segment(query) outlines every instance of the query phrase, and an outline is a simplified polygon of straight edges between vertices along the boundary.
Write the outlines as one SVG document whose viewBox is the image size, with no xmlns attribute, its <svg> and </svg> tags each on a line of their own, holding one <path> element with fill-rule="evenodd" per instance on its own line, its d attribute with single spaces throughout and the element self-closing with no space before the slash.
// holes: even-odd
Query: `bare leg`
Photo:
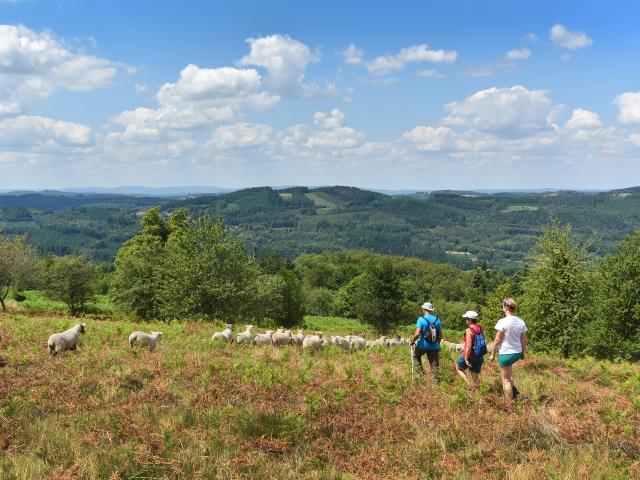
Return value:
<svg viewBox="0 0 640 480">
<path fill-rule="evenodd" d="M 513 388 L 512 371 L 512 367 L 500 367 L 501 375 L 503 386 L 503 390 L 505 398 L 509 404 L 513 404 Z"/>
<path fill-rule="evenodd" d="M 465 372 L 460 369 L 456 363 L 455 369 L 457 375 L 464 380 L 467 385 L 467 386 L 471 387 L 471 384 Z"/>
<path fill-rule="evenodd" d="M 480 384 L 480 377 L 479 373 L 477 373 L 471 372 L 471 376 L 473 380 L 473 386 L 474 390 L 479 390 Z"/>
</svg>

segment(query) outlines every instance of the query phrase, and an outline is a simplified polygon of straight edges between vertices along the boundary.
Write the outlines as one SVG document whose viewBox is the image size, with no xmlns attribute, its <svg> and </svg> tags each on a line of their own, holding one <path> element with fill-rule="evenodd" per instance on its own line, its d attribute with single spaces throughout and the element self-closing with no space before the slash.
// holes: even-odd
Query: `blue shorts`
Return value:
<svg viewBox="0 0 640 480">
<path fill-rule="evenodd" d="M 463 371 L 469 368 L 471 372 L 476 373 L 480 373 L 484 359 L 483 357 L 475 358 L 470 358 L 471 368 L 466 363 L 463 355 L 461 355 L 458 360 L 457 363 L 458 368 Z"/>
</svg>

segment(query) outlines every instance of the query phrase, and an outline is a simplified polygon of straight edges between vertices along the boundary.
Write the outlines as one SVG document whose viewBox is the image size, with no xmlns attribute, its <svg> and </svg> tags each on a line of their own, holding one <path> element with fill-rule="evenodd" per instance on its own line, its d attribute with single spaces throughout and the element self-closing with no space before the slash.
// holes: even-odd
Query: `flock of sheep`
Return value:
<svg viewBox="0 0 640 480">
<path fill-rule="evenodd" d="M 316 351 L 327 345 L 337 345 L 345 351 L 353 351 L 371 347 L 381 346 L 386 347 L 410 344 L 410 340 L 399 336 L 390 339 L 382 336 L 377 340 L 366 340 L 363 333 L 357 335 L 325 337 L 322 332 L 315 332 L 311 335 L 304 335 L 303 330 L 299 329 L 295 335 L 292 331 L 280 328 L 275 331 L 269 329 L 263 333 L 253 333 L 254 325 L 245 325 L 245 330 L 235 335 L 233 333 L 233 325 L 229 323 L 224 331 L 214 333 L 211 339 L 215 341 L 223 341 L 227 343 L 246 344 L 251 344 L 259 346 L 268 345 L 279 347 L 290 345 L 298 346 L 311 351 Z"/>
<path fill-rule="evenodd" d="M 263 333 L 253 333 L 254 325 L 246 325 L 244 331 L 235 335 L 233 333 L 233 324 L 227 324 L 226 329 L 213 334 L 212 341 L 222 341 L 227 343 L 246 344 L 251 344 L 259 346 L 268 345 L 275 347 L 294 345 L 310 351 L 316 351 L 327 345 L 338 345 L 342 350 L 350 352 L 366 348 L 410 345 L 410 340 L 399 336 L 392 338 L 380 337 L 376 340 L 365 340 L 363 332 L 358 335 L 325 337 L 322 332 L 316 332 L 312 335 L 305 336 L 301 328 L 295 335 L 291 331 L 280 328 L 276 331 L 268 330 Z M 54 355 L 66 350 L 76 350 L 80 333 L 85 333 L 85 324 L 78 324 L 63 332 L 51 334 L 48 341 L 49 354 Z M 129 337 L 129 344 L 131 348 L 137 345 L 148 346 L 151 353 L 155 350 L 157 343 L 163 336 L 163 332 L 155 332 L 147 333 L 139 331 L 133 331 Z M 442 345 L 453 350 L 462 351 L 462 345 L 444 341 Z"/>
</svg>

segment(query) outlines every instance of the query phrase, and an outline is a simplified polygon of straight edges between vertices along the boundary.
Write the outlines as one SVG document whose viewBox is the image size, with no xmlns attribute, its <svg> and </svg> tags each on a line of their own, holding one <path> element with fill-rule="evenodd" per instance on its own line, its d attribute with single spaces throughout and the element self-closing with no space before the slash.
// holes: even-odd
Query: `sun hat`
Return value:
<svg viewBox="0 0 640 480">
<path fill-rule="evenodd" d="M 479 316 L 479 315 L 477 312 L 473 311 L 467 311 L 466 313 L 462 315 L 462 318 L 465 319 L 472 319 L 477 320 Z"/>
<path fill-rule="evenodd" d="M 421 308 L 424 310 L 434 311 L 435 309 L 435 308 L 432 303 L 428 302 L 426 302 L 421 305 Z"/>
</svg>

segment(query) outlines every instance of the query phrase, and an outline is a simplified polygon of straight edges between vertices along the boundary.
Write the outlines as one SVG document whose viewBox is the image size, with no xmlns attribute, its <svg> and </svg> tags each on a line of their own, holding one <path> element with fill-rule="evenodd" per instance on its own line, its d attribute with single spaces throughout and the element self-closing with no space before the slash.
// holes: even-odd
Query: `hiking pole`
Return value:
<svg viewBox="0 0 640 480">
<path fill-rule="evenodd" d="M 414 384 L 414 366 L 413 362 L 414 352 L 414 345 L 410 345 L 411 363 L 411 381 L 412 387 Z"/>
</svg>

